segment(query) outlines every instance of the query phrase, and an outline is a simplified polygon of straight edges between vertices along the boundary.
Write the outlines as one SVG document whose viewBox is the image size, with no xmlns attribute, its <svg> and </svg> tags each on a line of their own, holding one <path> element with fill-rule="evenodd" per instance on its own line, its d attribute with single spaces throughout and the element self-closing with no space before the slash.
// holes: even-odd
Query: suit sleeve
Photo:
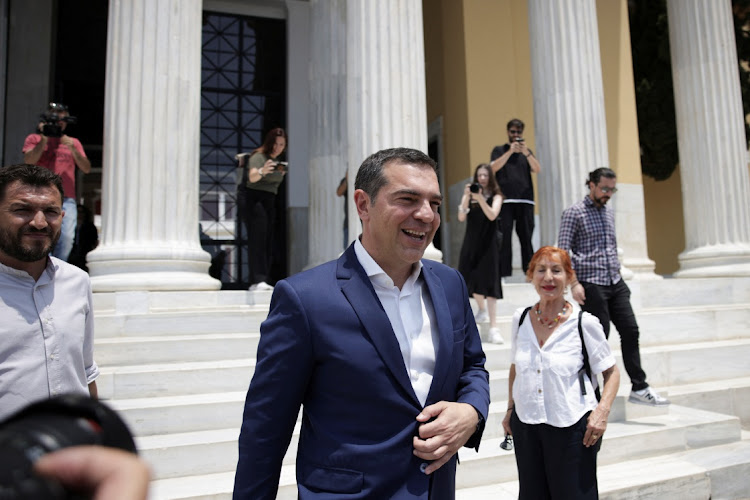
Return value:
<svg viewBox="0 0 750 500">
<path fill-rule="evenodd" d="M 289 445 L 297 418 L 312 371 L 313 357 L 309 323 L 298 295 L 286 281 L 280 281 L 275 287 L 268 318 L 262 324 L 255 371 L 247 394 L 242 425 L 239 440 L 239 459 L 236 472 L 233 499 L 274 499 L 277 492 L 283 458 Z"/>
<path fill-rule="evenodd" d="M 482 417 L 480 425 L 476 432 L 472 435 L 464 446 L 478 450 L 486 421 L 488 417 L 490 399 L 489 388 L 489 376 L 485 366 L 486 357 L 482 348 L 481 339 L 474 318 L 468 298 L 468 293 L 466 285 L 460 274 L 456 271 L 461 288 L 464 305 L 464 328 L 466 333 L 464 344 L 464 362 L 463 371 L 459 379 L 457 401 L 470 404 L 475 408 Z"/>
</svg>

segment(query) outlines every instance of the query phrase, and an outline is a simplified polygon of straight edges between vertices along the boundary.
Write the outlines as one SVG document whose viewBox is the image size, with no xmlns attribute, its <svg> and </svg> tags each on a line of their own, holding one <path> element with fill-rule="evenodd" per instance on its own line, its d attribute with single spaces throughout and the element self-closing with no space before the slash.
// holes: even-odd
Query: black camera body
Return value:
<svg viewBox="0 0 750 500">
<path fill-rule="evenodd" d="M 45 136 L 50 137 L 61 137 L 63 134 L 62 128 L 58 123 L 62 121 L 70 124 L 74 124 L 78 121 L 76 117 L 68 115 L 62 117 L 55 111 L 49 111 L 39 116 L 43 124 L 41 133 Z"/>
<path fill-rule="evenodd" d="M 516 137 L 516 142 L 523 142 L 526 140 L 522 137 Z"/>
<path fill-rule="evenodd" d="M 480 192 L 481 186 L 477 183 L 472 183 L 469 188 L 471 193 L 478 193 Z"/>
<path fill-rule="evenodd" d="M 66 395 L 35 403 L 15 414 L 0 424 L 0 499 L 5 500 L 15 500 L 70 499 L 79 497 L 66 490 L 56 481 L 36 475 L 33 470 L 33 465 L 42 455 L 67 447 L 79 445 L 99 445 L 113 447 L 136 453 L 136 448 L 131 434 L 126 425 L 115 412 L 103 404 L 86 396 L 78 395 Z"/>
</svg>

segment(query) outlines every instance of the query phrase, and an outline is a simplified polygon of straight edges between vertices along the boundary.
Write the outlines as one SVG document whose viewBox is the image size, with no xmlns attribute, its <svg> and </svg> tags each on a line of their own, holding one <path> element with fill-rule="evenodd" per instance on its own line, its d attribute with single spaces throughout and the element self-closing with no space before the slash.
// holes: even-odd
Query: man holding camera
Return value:
<svg viewBox="0 0 750 500">
<path fill-rule="evenodd" d="M 67 261 L 73 245 L 77 223 L 77 208 L 75 182 L 76 174 L 76 166 L 85 173 L 90 173 L 91 165 L 79 140 L 64 134 L 67 124 L 75 122 L 75 118 L 70 116 L 68 109 L 64 104 L 56 103 L 50 103 L 47 112 L 41 116 L 43 121 L 38 124 L 37 133 L 27 135 L 23 146 L 24 162 L 45 167 L 62 177 L 64 192 L 63 209 L 66 215 L 63 220 L 60 238 L 52 253 L 57 258 Z"/>
<path fill-rule="evenodd" d="M 522 272 L 527 272 L 528 264 L 534 252 L 531 240 L 535 225 L 534 218 L 534 196 L 531 173 L 540 173 L 540 165 L 532 151 L 527 148 L 523 135 L 525 124 L 519 119 L 512 119 L 507 123 L 508 143 L 494 148 L 491 153 L 490 164 L 504 198 L 500 216 L 499 228 L 503 235 L 500 252 L 500 276 L 504 277 L 512 275 L 512 258 L 511 235 L 514 223 L 521 247 Z"/>
</svg>

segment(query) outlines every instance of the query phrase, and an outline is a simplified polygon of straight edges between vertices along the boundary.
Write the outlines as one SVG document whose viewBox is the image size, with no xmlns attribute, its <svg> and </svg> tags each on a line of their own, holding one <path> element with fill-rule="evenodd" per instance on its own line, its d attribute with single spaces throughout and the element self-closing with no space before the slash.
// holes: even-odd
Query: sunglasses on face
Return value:
<svg viewBox="0 0 750 500">
<path fill-rule="evenodd" d="M 614 187 L 613 188 L 605 187 L 598 187 L 603 193 L 607 194 L 611 193 L 614 194 L 618 191 L 618 188 Z"/>
</svg>

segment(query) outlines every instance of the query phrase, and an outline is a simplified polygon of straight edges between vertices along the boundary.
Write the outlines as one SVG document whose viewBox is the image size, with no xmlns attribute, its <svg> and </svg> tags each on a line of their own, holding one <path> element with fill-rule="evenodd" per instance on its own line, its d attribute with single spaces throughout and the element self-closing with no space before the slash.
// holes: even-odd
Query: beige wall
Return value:
<svg viewBox="0 0 750 500">
<path fill-rule="evenodd" d="M 526 137 L 530 147 L 535 150 L 531 70 L 529 58 L 528 13 L 526 0 L 423 0 L 427 83 L 427 104 L 428 122 L 443 116 L 443 140 L 445 183 L 450 186 L 469 176 L 477 164 L 488 161 L 491 148 L 507 141 L 505 123 L 515 116 L 526 122 Z M 610 166 L 618 173 L 619 182 L 643 185 L 649 257 L 655 261 L 657 274 L 670 274 L 679 268 L 677 256 L 684 248 L 683 218 L 679 170 L 667 181 L 657 182 L 641 174 L 627 4 L 626 0 L 596 0 L 597 8 Z"/>
</svg>

